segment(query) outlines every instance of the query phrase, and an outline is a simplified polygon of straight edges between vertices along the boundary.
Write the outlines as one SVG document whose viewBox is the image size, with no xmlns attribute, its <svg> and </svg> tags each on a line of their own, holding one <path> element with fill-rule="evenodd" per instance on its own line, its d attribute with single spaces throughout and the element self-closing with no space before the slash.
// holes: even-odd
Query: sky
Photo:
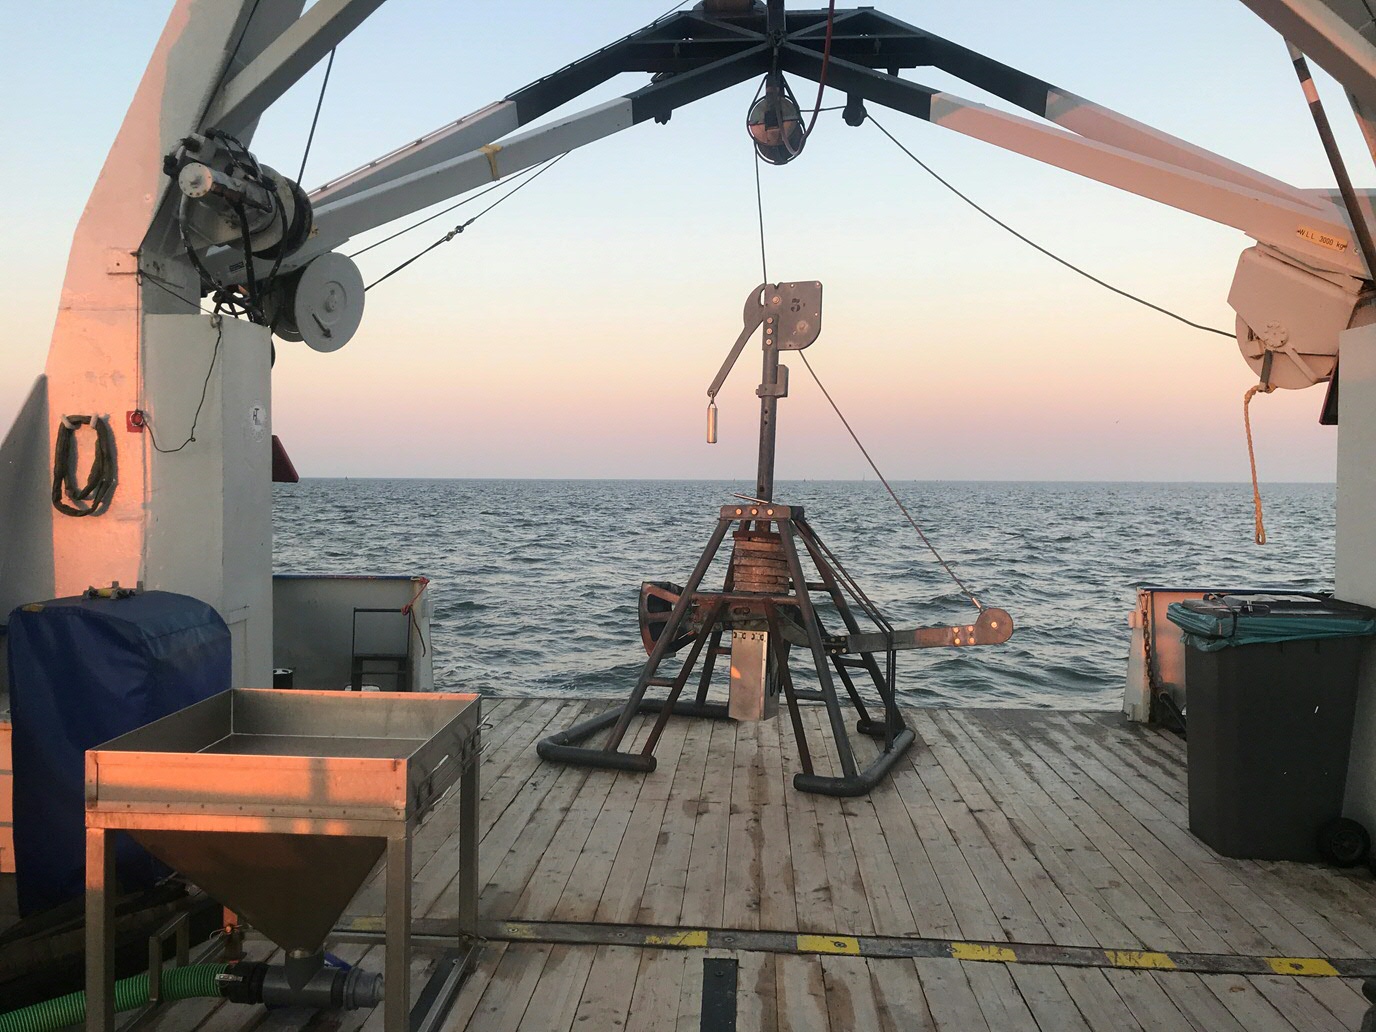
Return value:
<svg viewBox="0 0 1376 1032">
<path fill-rule="evenodd" d="M 759 349 L 748 349 L 720 397 L 720 444 L 704 444 L 705 390 L 740 328 L 742 302 L 761 277 L 752 150 L 742 128 L 753 81 L 580 150 L 457 238 L 369 293 L 362 329 L 346 348 L 330 355 L 279 342 L 273 389 L 274 426 L 303 476 L 648 477 L 754 478 Z M 1246 480 L 1242 394 L 1255 379 L 1228 339 L 1198 332 L 1106 292 L 1033 251 L 952 197 L 868 125 L 852 129 L 828 111 L 799 160 L 762 171 L 770 279 L 821 279 L 825 289 L 822 334 L 806 355 L 885 473 L 893 479 Z M 886 0 L 880 9 L 1131 116 L 1302 187 L 1332 187 L 1332 178 L 1280 38 L 1236 0 L 1049 0 L 1045 2 Z M 45 358 L 73 228 L 168 13 L 171 0 L 52 0 L 42 5 L 0 0 L 6 30 L 0 72 L 0 264 L 0 428 L 7 427 Z M 462 2 L 390 0 L 339 47 L 305 178 L 308 189 L 506 94 L 654 19 L 668 0 Z M 1233 328 L 1226 297 L 1238 254 L 1252 242 L 1239 233 L 872 105 L 873 116 L 954 184 L 1033 239 L 1110 282 L 1211 326 Z M 1252 406 L 1260 475 L 1271 481 L 1332 481 L 1336 431 L 1316 425 L 1323 388 L 1261 396 Z M 785 357 L 793 376 L 780 416 L 779 478 L 861 478 L 867 467 L 799 360 Z M 260 159 L 285 170 L 298 167 L 324 68 L 317 67 L 266 115 L 252 144 Z M 358 259 L 368 281 L 435 241 L 458 219 L 444 217 Z M 1337 87 L 1319 82 L 1358 185 L 1371 186 L 1372 166 Z M 997 106 L 978 90 L 922 68 L 904 77 Z M 623 77 L 576 103 L 578 108 L 637 88 L 644 77 Z"/>
</svg>

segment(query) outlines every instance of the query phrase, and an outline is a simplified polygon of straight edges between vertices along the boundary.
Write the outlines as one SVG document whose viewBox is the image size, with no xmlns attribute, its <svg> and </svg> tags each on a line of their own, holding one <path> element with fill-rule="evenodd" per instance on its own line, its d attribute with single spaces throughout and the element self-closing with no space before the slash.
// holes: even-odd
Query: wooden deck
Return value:
<svg viewBox="0 0 1376 1032">
<path fill-rule="evenodd" d="M 841 800 L 798 794 L 788 782 L 798 763 L 786 720 L 756 724 L 671 720 L 652 775 L 617 774 L 541 763 L 534 742 L 607 704 L 564 700 L 487 700 L 482 807 L 482 916 L 488 919 L 910 937 L 1264 957 L 1376 957 L 1376 887 L 1368 871 L 1222 859 L 1187 832 L 1184 743 L 1172 735 L 1124 724 L 1117 715 L 1039 711 L 915 709 L 907 713 L 920 739 L 890 779 L 865 799 Z M 1201 1032 L 1355 1031 L 1366 1008 L 1355 979 L 1216 974 L 920 958 L 891 959 L 720 949 L 672 949 L 528 942 L 491 942 L 443 1027 L 447 1030 L 698 1030 L 705 957 L 737 958 L 739 1028 L 767 1030 L 1043 1030 L 1197 1029 Z M 170 1007 L 152 1027 L 168 1030 L 380 1030 L 382 1012 L 327 1016 L 187 1002 Z M 444 919 L 456 909 L 455 804 L 435 810 L 415 842 L 416 915 Z M 344 959 L 380 969 L 381 946 L 337 946 Z M 362 890 L 349 912 L 378 915 L 383 893 L 375 881 Z M 426 983 L 434 957 L 416 952 L 413 995 Z M 812 709 L 809 735 L 824 764 L 821 710 Z"/>
</svg>

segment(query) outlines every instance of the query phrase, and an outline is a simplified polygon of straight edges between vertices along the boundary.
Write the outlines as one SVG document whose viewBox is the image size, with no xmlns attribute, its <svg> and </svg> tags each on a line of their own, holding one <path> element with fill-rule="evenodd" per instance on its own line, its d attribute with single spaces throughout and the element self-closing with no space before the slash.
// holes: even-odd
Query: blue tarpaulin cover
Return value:
<svg viewBox="0 0 1376 1032">
<path fill-rule="evenodd" d="M 19 905 L 23 915 L 39 912 L 84 894 L 84 751 L 231 687 L 230 633 L 215 609 L 193 597 L 151 590 L 123 598 L 65 598 L 13 610 L 8 622 L 8 659 L 13 730 L 14 837 Z M 117 875 L 125 891 L 149 887 L 168 870 L 122 834 L 117 845 Z"/>
<path fill-rule="evenodd" d="M 1225 648 L 1252 644 L 1345 637 L 1367 636 L 1376 633 L 1376 611 L 1322 596 L 1265 594 L 1210 596 L 1203 599 L 1171 603 L 1167 608 L 1167 618 L 1183 630 L 1186 644 L 1202 651 L 1215 651 Z"/>
</svg>

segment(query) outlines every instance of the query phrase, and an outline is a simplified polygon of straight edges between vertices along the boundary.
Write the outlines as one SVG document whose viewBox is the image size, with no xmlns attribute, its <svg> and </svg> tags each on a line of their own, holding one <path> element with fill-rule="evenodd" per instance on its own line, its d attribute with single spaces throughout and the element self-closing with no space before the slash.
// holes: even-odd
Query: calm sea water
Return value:
<svg viewBox="0 0 1376 1032">
<path fill-rule="evenodd" d="M 276 487 L 276 566 L 280 573 L 421 573 L 432 579 L 436 684 L 451 690 L 614 696 L 628 692 L 645 658 L 636 621 L 641 580 L 685 581 L 714 527 L 717 508 L 754 486 L 743 482 L 669 481 L 316 479 Z M 1252 543 L 1251 487 L 1241 484 L 1165 484 L 905 482 L 894 487 L 940 551 L 983 602 L 1010 610 L 1018 630 L 1005 646 L 899 653 L 899 688 L 925 704 L 1116 708 L 1120 701 L 1129 636 L 1126 622 L 1139 584 L 1332 590 L 1335 493 L 1332 485 L 1268 485 L 1264 492 L 1269 544 Z M 775 490 L 778 501 L 807 506 L 810 522 L 896 627 L 967 621 L 974 610 L 917 539 L 879 483 L 870 482 L 785 482 Z"/>
</svg>

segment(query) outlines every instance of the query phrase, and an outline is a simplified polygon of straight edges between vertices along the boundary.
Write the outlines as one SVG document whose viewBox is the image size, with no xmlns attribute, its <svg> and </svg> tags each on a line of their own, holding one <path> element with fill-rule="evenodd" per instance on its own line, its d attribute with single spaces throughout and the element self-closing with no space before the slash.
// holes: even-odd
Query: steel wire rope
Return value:
<svg viewBox="0 0 1376 1032">
<path fill-rule="evenodd" d="M 567 151 L 548 161 L 537 171 L 514 188 L 442 237 L 365 287 L 365 292 L 409 266 L 436 248 L 452 240 L 484 215 L 510 198 L 566 157 Z"/>
<path fill-rule="evenodd" d="M 496 182 L 461 200 L 387 236 L 347 255 L 352 259 L 405 234 L 456 209 L 482 197 L 487 194 L 525 178 L 532 172 L 537 170 L 538 166 L 532 166 L 512 176 L 509 180 Z"/>
<path fill-rule="evenodd" d="M 337 48 L 332 48 L 329 54 L 322 82 L 303 153 L 296 181 L 297 185 L 303 189 L 302 180 L 316 131 Z"/>
<path fill-rule="evenodd" d="M 975 594 L 966 586 L 919 526 L 870 455 L 809 362 L 804 351 L 799 350 L 798 354 L 811 376 L 874 472 L 903 515 L 946 573 L 979 612 L 983 612 L 984 607 Z M 766 237 L 759 164 L 761 159 L 756 151 L 755 160 L 756 190 L 761 259 L 764 284 L 768 285 Z M 892 646 L 892 630 L 885 634 Z"/>
<path fill-rule="evenodd" d="M 1031 239 L 994 215 L 956 187 L 919 158 L 870 115 L 866 112 L 866 119 L 913 161 L 939 183 L 985 217 L 1029 246 L 1079 275 L 1116 294 L 1201 331 L 1226 337 L 1235 340 L 1235 332 L 1220 329 L 1193 321 L 1177 313 L 1109 283 L 1079 267 Z"/>
</svg>

